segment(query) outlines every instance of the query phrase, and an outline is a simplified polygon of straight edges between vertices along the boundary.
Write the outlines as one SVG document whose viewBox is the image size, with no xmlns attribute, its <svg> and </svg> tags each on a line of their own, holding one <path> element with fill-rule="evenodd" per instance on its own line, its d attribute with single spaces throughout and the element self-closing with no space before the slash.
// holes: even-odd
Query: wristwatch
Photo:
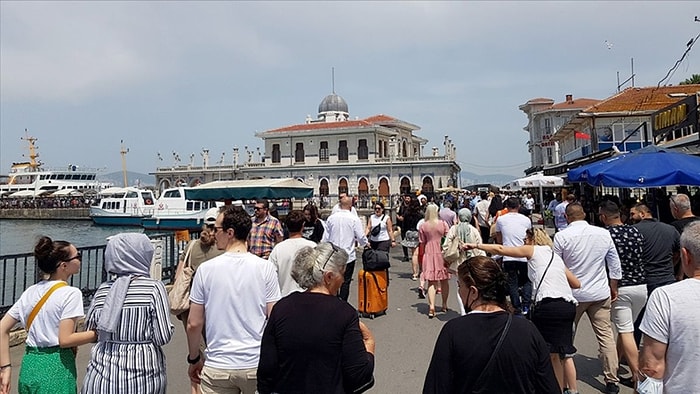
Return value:
<svg viewBox="0 0 700 394">
<path fill-rule="evenodd" d="M 197 364 L 200 361 L 201 357 L 201 353 L 198 353 L 197 357 L 193 358 L 195 359 L 190 359 L 188 354 L 187 356 L 187 363 L 191 365 Z"/>
</svg>

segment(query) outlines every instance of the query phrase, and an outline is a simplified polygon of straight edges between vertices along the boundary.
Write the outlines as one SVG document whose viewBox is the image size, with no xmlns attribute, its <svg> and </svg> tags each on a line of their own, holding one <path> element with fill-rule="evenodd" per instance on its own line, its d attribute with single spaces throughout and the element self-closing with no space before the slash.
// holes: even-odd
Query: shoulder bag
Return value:
<svg viewBox="0 0 700 394">
<path fill-rule="evenodd" d="M 182 262 L 178 265 L 173 286 L 168 295 L 170 306 L 170 312 L 177 316 L 189 310 L 189 295 L 192 278 L 194 274 L 194 271 L 191 266 L 190 259 L 191 250 L 195 242 L 191 242 L 188 247 L 186 253 Z"/>
<path fill-rule="evenodd" d="M 462 245 L 462 241 L 457 232 L 456 226 L 453 226 L 449 231 L 446 237 L 445 241 L 442 246 L 442 252 L 443 258 L 445 262 L 451 265 L 459 260 L 461 255 L 460 251 Z"/>
<path fill-rule="evenodd" d="M 490 358 L 484 368 L 475 382 L 471 393 L 481 392 L 482 381 L 484 378 L 486 373 L 489 369 L 493 363 L 497 354 L 502 346 L 504 340 L 510 327 L 512 320 L 512 314 L 508 312 L 508 318 L 506 324 L 493 352 L 492 353 Z"/>
<path fill-rule="evenodd" d="M 381 231 L 381 223 L 383 222 L 385 215 L 384 213 L 380 219 L 380 223 L 373 227 L 371 230 L 370 234 L 375 237 L 379 235 Z M 371 220 L 371 215 L 370 218 L 369 220 Z"/>
<path fill-rule="evenodd" d="M 25 329 L 28 333 L 32 324 L 38 313 L 53 292 L 59 288 L 67 286 L 67 282 L 61 281 L 54 284 L 42 297 L 37 303 L 32 310 L 28 316 Z"/>
<path fill-rule="evenodd" d="M 554 253 L 553 249 L 551 255 L 550 260 L 538 284 L 532 297 L 531 303 L 529 311 L 526 316 L 529 320 L 531 320 L 537 305 L 536 299 L 539 289 L 540 288 L 544 278 L 553 261 Z"/>
</svg>

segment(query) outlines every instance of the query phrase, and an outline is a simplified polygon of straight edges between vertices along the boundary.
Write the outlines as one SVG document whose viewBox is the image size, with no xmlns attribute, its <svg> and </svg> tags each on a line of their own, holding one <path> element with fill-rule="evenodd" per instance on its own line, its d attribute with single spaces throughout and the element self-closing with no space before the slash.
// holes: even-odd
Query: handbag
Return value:
<svg viewBox="0 0 700 394">
<path fill-rule="evenodd" d="M 371 230 L 370 234 L 375 237 L 379 235 L 381 231 L 381 223 L 383 222 L 385 215 L 384 213 L 380 219 L 380 223 L 373 227 Z"/>
<path fill-rule="evenodd" d="M 553 249 L 551 255 L 550 260 L 537 286 L 533 295 L 529 311 L 526 315 L 527 319 L 531 320 L 536 308 L 537 302 L 535 301 L 537 296 L 537 294 L 545 276 L 553 261 L 554 253 Z"/>
<path fill-rule="evenodd" d="M 451 264 L 455 263 L 459 260 L 461 255 L 461 251 L 462 241 L 457 232 L 451 229 L 447 236 L 445 241 L 442 246 L 442 252 L 443 258 L 447 263 Z M 454 226 L 453 229 L 457 229 Z"/>
<path fill-rule="evenodd" d="M 483 385 L 482 381 L 486 373 L 492 364 L 494 360 L 496 355 L 502 346 L 504 340 L 511 325 L 512 319 L 512 314 L 509 313 L 507 321 L 502 333 L 492 353 L 490 358 L 477 379 L 474 384 L 472 391 L 472 393 L 477 392 L 482 392 L 481 387 Z"/>
<path fill-rule="evenodd" d="M 389 253 L 382 250 L 378 250 L 370 248 L 365 248 L 362 254 L 362 258 L 363 268 L 366 271 L 379 271 L 386 270 L 390 268 L 390 264 Z"/>
<path fill-rule="evenodd" d="M 178 266 L 173 286 L 168 295 L 170 306 L 170 312 L 177 316 L 189 310 L 190 305 L 189 296 L 191 283 L 194 272 L 190 264 L 190 255 L 194 242 L 192 242 L 188 247 L 183 261 Z"/>
</svg>

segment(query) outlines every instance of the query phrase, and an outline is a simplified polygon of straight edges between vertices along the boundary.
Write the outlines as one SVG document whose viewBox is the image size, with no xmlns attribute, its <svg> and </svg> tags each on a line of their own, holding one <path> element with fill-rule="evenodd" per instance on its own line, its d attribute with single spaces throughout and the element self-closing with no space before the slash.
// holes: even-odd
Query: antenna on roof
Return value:
<svg viewBox="0 0 700 394">
<path fill-rule="evenodd" d="M 332 67 L 332 94 L 335 94 L 334 81 L 334 67 Z"/>
</svg>

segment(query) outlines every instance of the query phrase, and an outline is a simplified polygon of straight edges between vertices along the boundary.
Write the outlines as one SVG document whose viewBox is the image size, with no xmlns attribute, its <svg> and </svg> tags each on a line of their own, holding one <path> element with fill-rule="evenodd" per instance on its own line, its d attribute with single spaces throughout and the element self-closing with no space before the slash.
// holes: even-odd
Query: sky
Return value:
<svg viewBox="0 0 700 394">
<path fill-rule="evenodd" d="M 211 162 L 231 163 L 233 147 L 265 148 L 254 133 L 300 123 L 310 114 L 315 119 L 320 101 L 333 90 L 331 69 L 335 68 L 335 92 L 347 101 L 351 119 L 386 114 L 422 127 L 415 134 L 428 140 L 423 153 L 441 145 L 446 134 L 454 141 L 461 170 L 483 175 L 496 173 L 520 176 L 530 165 L 526 132 L 527 116 L 517 107 L 532 98 L 547 97 L 561 103 L 569 93 L 576 97 L 603 99 L 617 93 L 617 83 L 631 75 L 630 58 L 634 58 L 635 86 L 655 86 L 686 50 L 686 43 L 700 32 L 699 3 L 663 1 L 581 2 L 423 2 L 415 1 L 311 2 L 166 1 L 42 2 L 1 0 L 0 5 L 0 171 L 4 173 L 25 154 L 24 129 L 38 139 L 40 159 L 48 168 L 75 165 L 108 173 L 121 170 L 121 141 L 128 150 L 126 160 L 129 171 L 148 173 L 160 166 L 174 165 L 174 151 L 185 165 L 194 154 L 194 165 L 202 165 L 201 149 L 209 149 Z M 700 72 L 700 47 L 695 47 L 668 80 L 672 85 Z"/>
</svg>

